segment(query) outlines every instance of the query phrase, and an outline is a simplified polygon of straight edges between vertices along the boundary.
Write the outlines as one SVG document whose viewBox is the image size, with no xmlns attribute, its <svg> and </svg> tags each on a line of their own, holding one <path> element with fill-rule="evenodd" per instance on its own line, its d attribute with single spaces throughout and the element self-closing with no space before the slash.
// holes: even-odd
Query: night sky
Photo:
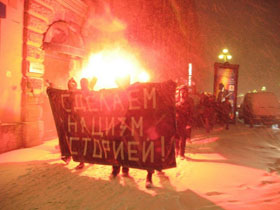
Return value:
<svg viewBox="0 0 280 210">
<path fill-rule="evenodd" d="M 280 62 L 279 58 L 280 48 L 280 1 L 274 0 L 229 0 L 225 1 L 219 0 L 200 0 L 195 2 L 198 19 L 198 25 L 201 35 L 200 39 L 203 47 L 202 52 L 205 63 L 198 67 L 201 74 L 201 78 L 206 81 L 211 81 L 205 84 L 205 88 L 211 89 L 211 83 L 213 76 L 212 72 L 214 62 L 219 60 L 217 57 L 224 47 L 228 48 L 233 58 L 229 63 L 239 64 L 239 88 L 238 93 L 242 93 L 256 89 L 259 90 L 262 86 L 266 86 L 268 91 L 274 91 L 280 98 Z"/>
<path fill-rule="evenodd" d="M 193 63 L 193 74 L 199 91 L 213 92 L 214 70 L 214 62 L 222 62 L 217 58 L 224 48 L 228 48 L 232 57 L 231 64 L 239 64 L 238 94 L 261 89 L 263 85 L 270 91 L 276 92 L 280 98 L 280 61 L 278 57 L 280 53 L 280 1 L 276 0 L 173 0 L 155 0 L 151 1 L 139 0 L 110 0 L 105 1 L 110 7 L 110 16 L 105 17 L 107 22 L 114 18 L 122 25 L 121 33 L 109 33 L 105 29 L 101 34 L 108 39 L 114 40 L 122 34 L 134 49 L 138 49 L 142 62 L 153 71 L 154 77 L 159 80 L 174 79 L 181 77 L 187 78 L 188 66 L 189 62 Z M 92 1 L 97 8 L 94 13 L 104 14 L 104 8 L 100 9 L 104 1 Z M 98 37 L 98 30 L 92 30 L 96 23 L 92 23 L 90 30 L 93 31 L 91 37 Z M 92 20 L 97 18 L 93 16 Z"/>
</svg>

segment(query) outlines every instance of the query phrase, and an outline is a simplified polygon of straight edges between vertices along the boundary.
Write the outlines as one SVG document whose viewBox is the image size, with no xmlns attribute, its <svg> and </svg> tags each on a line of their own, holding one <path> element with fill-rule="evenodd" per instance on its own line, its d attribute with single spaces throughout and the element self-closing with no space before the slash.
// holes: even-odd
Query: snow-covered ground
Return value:
<svg viewBox="0 0 280 210">
<path fill-rule="evenodd" d="M 191 144 L 187 143 L 186 154 L 186 160 L 177 159 L 177 167 L 165 170 L 163 175 L 155 173 L 153 177 L 154 187 L 150 189 L 145 188 L 146 171 L 137 169 L 130 169 L 130 177 L 123 177 L 119 175 L 116 179 L 110 180 L 111 166 L 88 164 L 81 170 L 76 170 L 77 163 L 72 161 L 67 166 L 60 158 L 60 153 L 57 146 L 58 140 L 48 141 L 37 147 L 21 149 L 0 155 L 0 209 L 6 210 L 29 209 L 94 209 L 138 210 L 163 209 L 169 210 L 186 209 L 232 209 L 240 210 L 244 209 L 275 210 L 280 209 L 280 130 L 263 127 L 250 128 L 238 122 L 228 130 L 218 127 L 208 134 L 203 130 L 194 130 Z"/>
</svg>

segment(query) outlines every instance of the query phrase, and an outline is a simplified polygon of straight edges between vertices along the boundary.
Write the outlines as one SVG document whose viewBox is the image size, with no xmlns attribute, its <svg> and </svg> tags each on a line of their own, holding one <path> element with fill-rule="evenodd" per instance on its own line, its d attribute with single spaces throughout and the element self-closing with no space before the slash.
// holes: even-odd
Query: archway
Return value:
<svg viewBox="0 0 280 210">
<path fill-rule="evenodd" d="M 83 39 L 79 32 L 79 28 L 68 23 L 64 21 L 57 21 L 51 24 L 44 35 L 43 42 L 43 48 L 45 52 L 44 64 L 45 70 L 44 76 L 44 80 L 52 83 L 55 88 L 63 89 L 67 89 L 67 82 L 70 76 L 69 74 L 71 70 L 80 69 L 85 52 Z M 56 130 L 48 98 L 45 93 L 43 103 L 43 108 L 44 134 L 44 139 L 47 140 L 56 137 Z"/>
</svg>

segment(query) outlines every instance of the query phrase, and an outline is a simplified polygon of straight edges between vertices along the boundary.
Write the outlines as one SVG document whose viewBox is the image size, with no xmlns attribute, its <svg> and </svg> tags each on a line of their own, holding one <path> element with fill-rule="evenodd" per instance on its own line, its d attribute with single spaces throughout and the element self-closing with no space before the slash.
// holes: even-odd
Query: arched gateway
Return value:
<svg viewBox="0 0 280 210">
<path fill-rule="evenodd" d="M 88 5 L 81 0 L 63 0 L 59 1 L 51 0 L 31 0 L 24 1 L 23 46 L 23 51 L 21 93 L 21 110 L 22 138 L 22 146 L 29 147 L 41 144 L 43 140 L 50 139 L 57 136 L 52 115 L 46 93 L 47 81 L 51 82 L 57 87 L 62 88 L 66 88 L 66 82 L 69 75 L 69 71 L 79 67 L 85 52 L 83 39 L 80 30 L 87 18 Z"/>
<path fill-rule="evenodd" d="M 55 22 L 51 24 L 44 35 L 43 42 L 43 49 L 45 52 L 44 66 L 45 70 L 44 75 L 44 80 L 52 83 L 56 87 L 63 89 L 67 88 L 67 82 L 69 78 L 69 74 L 70 70 L 75 70 L 80 68 L 81 66 L 82 59 L 85 53 L 84 46 L 84 42 L 80 33 L 79 32 L 79 28 L 72 26 L 68 23 L 60 20 Z M 43 116 L 42 116 L 44 123 L 44 139 L 49 139 L 56 136 L 56 132 L 52 114 L 51 111 L 48 98 L 44 91 L 43 104 Z"/>
</svg>

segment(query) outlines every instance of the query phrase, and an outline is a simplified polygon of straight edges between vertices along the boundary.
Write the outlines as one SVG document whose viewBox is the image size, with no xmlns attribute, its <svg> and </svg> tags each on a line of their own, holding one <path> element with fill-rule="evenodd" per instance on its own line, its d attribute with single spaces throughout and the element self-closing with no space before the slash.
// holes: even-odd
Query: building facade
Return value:
<svg viewBox="0 0 280 210">
<path fill-rule="evenodd" d="M 71 76 L 71 72 L 81 71 L 84 62 L 85 64 L 91 53 L 97 53 L 108 47 L 110 49 L 115 46 L 122 44 L 134 54 L 153 77 L 154 82 L 180 78 L 187 79 L 187 72 L 190 62 L 195 67 L 199 59 L 198 53 L 199 49 L 199 36 L 196 24 L 195 6 L 193 0 L 155 0 L 151 1 L 143 0 L 111 0 L 107 1 L 99 0 L 0 0 L 0 100 L 0 153 L 23 147 L 29 147 L 41 144 L 45 140 L 57 137 L 54 123 L 46 91 L 47 86 L 51 83 L 62 89 L 67 88 L 67 81 Z"/>
<path fill-rule="evenodd" d="M 79 66 L 85 53 L 84 44 L 81 32 L 87 18 L 88 6 L 83 1 L 75 0 L 1 0 L 0 30 L 0 84 L 1 88 L 0 95 L 0 153 L 23 147 L 29 147 L 41 144 L 44 140 L 56 137 L 55 127 L 46 92 L 48 81 L 57 84 L 62 87 L 66 80 L 70 69 Z"/>
</svg>

